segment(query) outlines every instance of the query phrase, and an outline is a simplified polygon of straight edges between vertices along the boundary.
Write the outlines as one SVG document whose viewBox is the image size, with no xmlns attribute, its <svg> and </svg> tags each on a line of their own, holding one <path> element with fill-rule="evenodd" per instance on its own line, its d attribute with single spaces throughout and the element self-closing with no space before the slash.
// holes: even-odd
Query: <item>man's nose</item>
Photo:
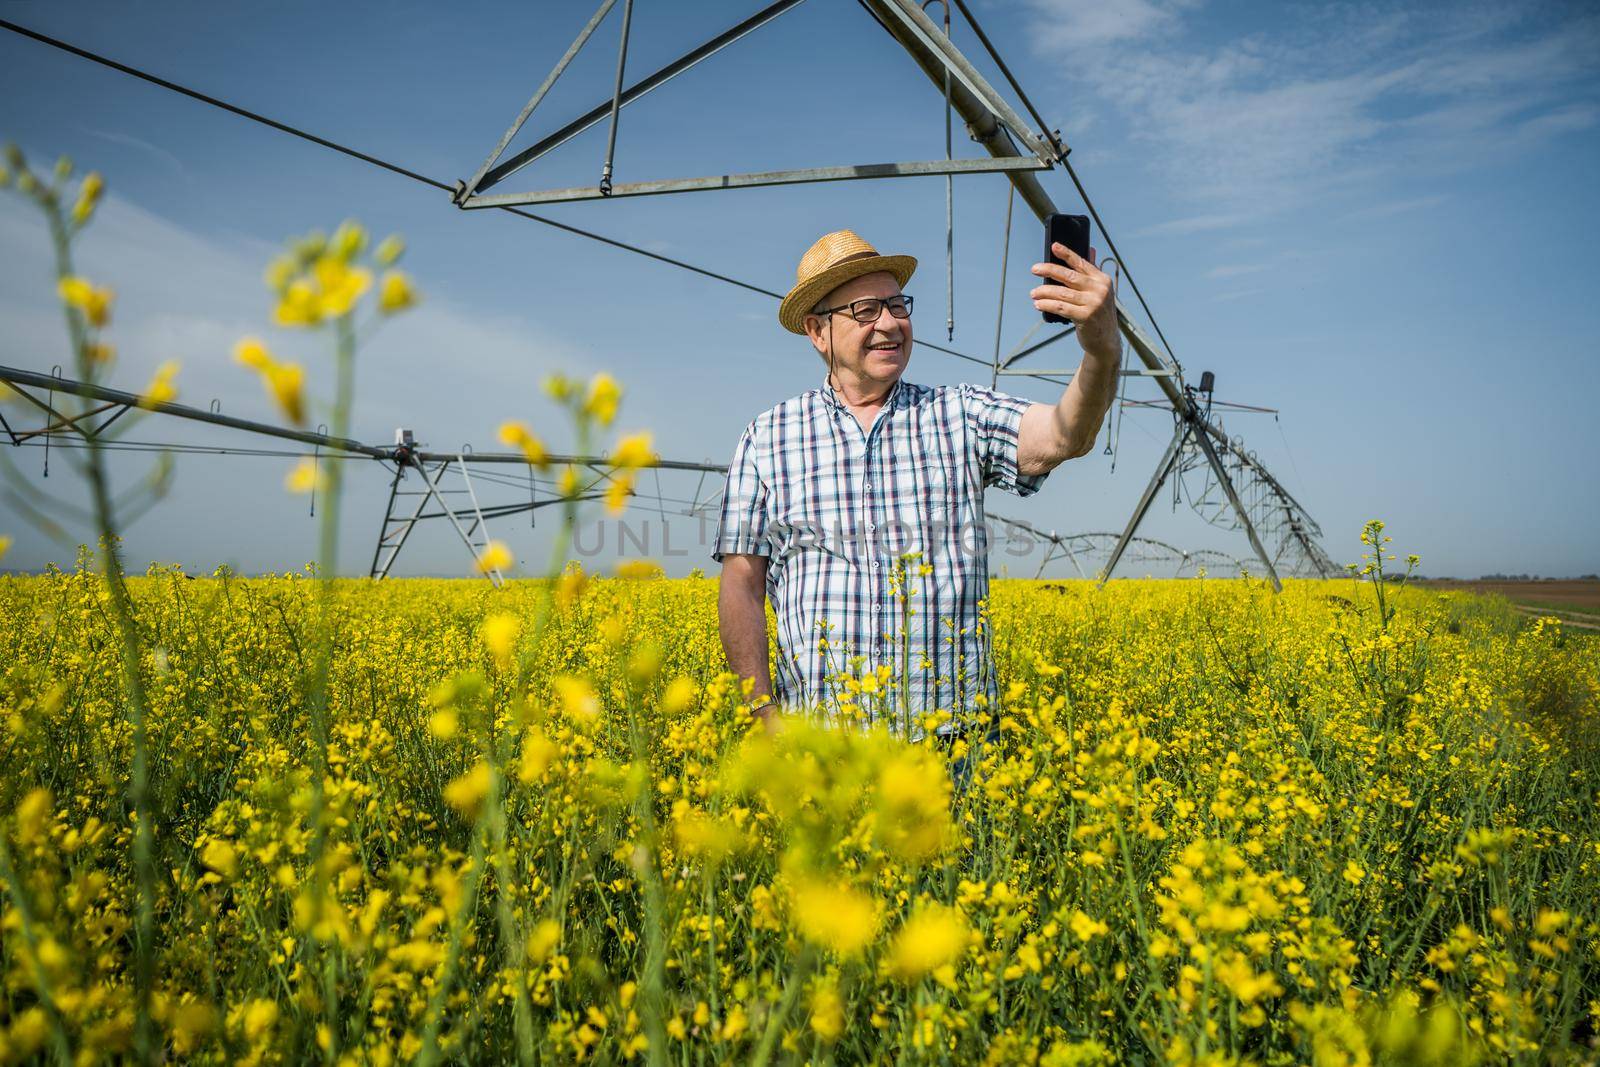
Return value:
<svg viewBox="0 0 1600 1067">
<path fill-rule="evenodd" d="M 888 303 L 884 303 L 880 307 L 879 317 L 870 324 L 875 331 L 885 333 L 890 332 L 890 327 L 897 331 L 902 328 L 903 324 L 908 321 L 897 318 L 891 313 Z"/>
</svg>

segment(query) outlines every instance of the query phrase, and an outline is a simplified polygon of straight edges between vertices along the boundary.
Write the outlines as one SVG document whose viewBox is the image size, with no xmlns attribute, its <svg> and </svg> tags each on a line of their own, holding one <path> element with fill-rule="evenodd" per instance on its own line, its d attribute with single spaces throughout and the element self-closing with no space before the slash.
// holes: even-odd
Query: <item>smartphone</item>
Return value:
<svg viewBox="0 0 1600 1067">
<path fill-rule="evenodd" d="M 1056 213 L 1047 217 L 1044 261 L 1063 266 L 1068 265 L 1061 259 L 1052 253 L 1053 244 L 1060 242 L 1086 261 L 1089 257 L 1090 220 L 1088 216 Z M 1068 323 L 1071 319 L 1045 311 L 1043 320 L 1048 323 Z M 1055 284 L 1051 279 L 1041 279 L 1043 284 Z"/>
</svg>

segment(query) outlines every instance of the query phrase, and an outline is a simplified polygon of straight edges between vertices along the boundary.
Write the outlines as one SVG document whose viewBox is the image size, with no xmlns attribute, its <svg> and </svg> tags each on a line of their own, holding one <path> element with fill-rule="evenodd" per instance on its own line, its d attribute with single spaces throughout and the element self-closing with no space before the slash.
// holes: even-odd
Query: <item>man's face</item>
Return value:
<svg viewBox="0 0 1600 1067">
<path fill-rule="evenodd" d="M 896 319 L 885 305 L 875 321 L 867 323 L 857 322 L 847 310 L 830 315 L 808 315 L 805 320 L 807 333 L 819 353 L 843 374 L 890 385 L 901 376 L 908 362 L 912 340 L 911 318 Z M 856 278 L 834 290 L 823 299 L 821 307 L 836 307 L 869 297 L 883 299 L 900 294 L 901 289 L 894 276 L 887 272 L 877 272 Z"/>
</svg>

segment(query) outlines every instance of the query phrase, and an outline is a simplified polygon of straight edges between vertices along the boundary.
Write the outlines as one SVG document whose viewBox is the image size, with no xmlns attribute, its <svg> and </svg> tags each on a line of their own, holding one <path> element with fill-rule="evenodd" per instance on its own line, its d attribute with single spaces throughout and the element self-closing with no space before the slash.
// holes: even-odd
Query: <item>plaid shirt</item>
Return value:
<svg viewBox="0 0 1600 1067">
<path fill-rule="evenodd" d="M 869 674 L 883 664 L 893 670 L 888 707 L 883 697 L 856 697 L 868 718 L 907 709 L 899 700 L 908 685 L 910 712 L 970 710 L 976 694 L 997 698 L 989 631 L 978 615 L 988 596 L 988 546 L 983 489 L 993 485 L 1025 497 L 1037 491 L 1047 476 L 1020 476 L 1017 469 L 1019 426 L 1029 400 L 970 385 L 928 387 L 898 379 L 867 432 L 828 382 L 756 417 L 743 433 L 732 459 L 712 558 L 720 563 L 730 553 L 769 556 L 767 586 L 778 623 L 773 696 L 784 705 L 831 706 L 846 693 L 834 677 L 842 672 Z M 905 570 L 911 615 L 905 618 L 894 578 L 897 556 L 921 552 Z"/>
</svg>

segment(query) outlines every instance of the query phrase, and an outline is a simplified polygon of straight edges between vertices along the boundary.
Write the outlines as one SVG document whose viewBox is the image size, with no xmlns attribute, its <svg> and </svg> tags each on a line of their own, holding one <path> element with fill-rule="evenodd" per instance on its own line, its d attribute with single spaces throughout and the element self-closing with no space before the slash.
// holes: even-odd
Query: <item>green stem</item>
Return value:
<svg viewBox="0 0 1600 1067">
<path fill-rule="evenodd" d="M 134 1041 L 135 1059 L 146 1064 L 158 1059 L 157 1039 L 151 1009 L 155 954 L 154 900 L 156 878 L 150 792 L 147 723 L 148 702 L 142 679 L 142 650 L 125 577 L 107 471 L 100 442 L 93 434 L 85 436 L 89 458 L 84 469 L 91 493 L 95 525 L 100 542 L 101 565 L 117 633 L 127 711 L 133 735 L 133 756 L 127 797 L 136 821 L 133 849 L 136 891 L 135 984 L 136 1019 Z M 56 199 L 45 202 L 55 252 L 58 281 L 73 274 L 69 234 Z M 89 340 L 86 323 L 76 311 L 63 307 L 80 377 L 93 381 L 97 367 L 88 350 Z"/>
<path fill-rule="evenodd" d="M 797 959 L 781 1000 L 769 1018 L 760 1042 L 750 1060 L 752 1067 L 763 1067 L 770 1062 L 783 1028 L 792 1010 L 812 966 L 814 952 L 807 946 Z"/>
</svg>

